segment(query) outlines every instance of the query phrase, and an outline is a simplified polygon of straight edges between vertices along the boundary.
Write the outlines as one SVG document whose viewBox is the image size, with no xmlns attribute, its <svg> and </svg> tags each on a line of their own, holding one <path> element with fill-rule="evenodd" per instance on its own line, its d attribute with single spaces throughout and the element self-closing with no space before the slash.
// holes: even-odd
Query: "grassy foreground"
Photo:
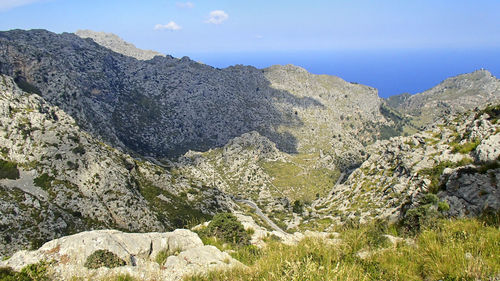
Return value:
<svg viewBox="0 0 500 281">
<path fill-rule="evenodd" d="M 388 243 L 381 234 L 389 229 L 381 230 L 376 226 L 369 226 L 344 231 L 341 235 L 341 243 L 329 244 L 317 239 L 306 239 L 296 246 L 287 246 L 277 242 L 272 242 L 260 252 L 256 252 L 253 258 L 246 256 L 243 262 L 251 265 L 246 268 L 237 268 L 227 271 L 217 271 L 202 275 L 187 277 L 184 281 L 205 280 L 364 280 L 490 280 L 500 277 L 500 231 L 498 224 L 488 225 L 476 219 L 464 219 L 460 220 L 441 220 L 431 228 L 423 229 L 414 239 L 414 243 L 401 242 L 395 245 Z M 362 250 L 370 253 L 365 259 L 361 259 L 358 254 Z"/>
</svg>

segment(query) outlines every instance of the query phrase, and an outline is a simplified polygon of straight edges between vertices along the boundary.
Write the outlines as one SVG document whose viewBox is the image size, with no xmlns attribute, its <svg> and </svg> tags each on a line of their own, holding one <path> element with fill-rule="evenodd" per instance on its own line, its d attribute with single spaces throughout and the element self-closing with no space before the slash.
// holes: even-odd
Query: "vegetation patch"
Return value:
<svg viewBox="0 0 500 281">
<path fill-rule="evenodd" d="M 480 144 L 481 140 L 479 139 L 475 139 L 475 140 L 471 142 L 467 142 L 463 144 L 453 143 L 449 145 L 452 147 L 452 153 L 456 153 L 467 154 L 476 149 L 479 144 Z"/>
<path fill-rule="evenodd" d="M 422 175 L 426 175 L 430 178 L 431 182 L 430 186 L 428 188 L 429 193 L 436 193 L 443 188 L 440 182 L 440 178 L 443 173 L 444 169 L 449 168 L 455 168 L 459 167 L 464 166 L 473 162 L 471 159 L 465 158 L 458 162 L 445 161 L 441 162 L 437 165 L 431 168 L 426 168 L 419 171 L 418 173 Z"/>
<path fill-rule="evenodd" d="M 203 213 L 199 210 L 194 208 L 192 203 L 189 202 L 184 198 L 175 195 L 154 185 L 150 182 L 145 180 L 137 181 L 136 179 L 136 184 L 139 186 L 141 195 L 147 200 L 152 208 L 156 213 L 161 222 L 172 225 L 173 228 L 182 228 L 195 225 L 202 221 L 210 220 L 211 216 Z M 168 200 L 167 203 L 164 199 Z"/>
<path fill-rule="evenodd" d="M 435 226 L 438 219 L 444 217 L 443 213 L 449 210 L 449 204 L 445 201 L 439 201 L 439 198 L 435 194 L 429 193 L 420 199 L 419 206 L 415 208 L 410 209 L 405 212 L 403 218 L 400 222 L 400 226 L 402 226 L 403 233 L 408 233 L 413 235 L 421 231 L 424 227 L 431 228 Z"/>
<path fill-rule="evenodd" d="M 19 272 L 17 272 L 7 267 L 0 267 L 0 280 L 5 281 L 47 281 L 51 280 L 48 275 L 48 266 L 51 264 L 47 262 L 40 262 L 40 263 L 28 265 Z"/>
<path fill-rule="evenodd" d="M 492 105 L 487 107 L 476 115 L 476 119 L 478 119 L 481 115 L 486 114 L 490 115 L 489 116 L 488 121 L 489 119 L 491 123 L 495 124 L 497 123 L 499 118 L 500 118 L 500 104 L 498 105 Z"/>
<path fill-rule="evenodd" d="M 214 216 L 208 226 L 206 230 L 209 236 L 213 236 L 227 243 L 230 243 L 234 245 L 248 245 L 250 241 L 250 236 L 245 230 L 243 226 L 232 213 L 219 213 Z"/>
<path fill-rule="evenodd" d="M 17 163 L 7 161 L 0 159 L 0 179 L 10 179 L 14 180 L 19 178 L 20 177 L 18 168 Z"/>
<path fill-rule="evenodd" d="M 120 258 L 115 254 L 107 250 L 97 250 L 87 257 L 84 266 L 91 269 L 97 269 L 101 267 L 115 268 L 116 267 L 125 266 L 126 262 Z"/>
<path fill-rule="evenodd" d="M 86 153 L 86 151 L 84 147 L 82 146 L 84 145 L 79 144 L 81 145 L 79 145 L 76 147 L 72 149 L 72 151 L 75 155 L 76 154 L 82 155 Z"/>
<path fill-rule="evenodd" d="M 297 155 L 293 157 L 290 162 L 275 161 L 263 162 L 260 164 L 264 171 L 273 178 L 272 182 L 274 186 L 292 200 L 312 201 L 318 196 L 323 196 L 331 189 L 340 175 L 340 171 L 334 171 L 324 168 L 317 168 L 312 166 L 315 161 L 305 159 L 316 157 L 313 155 Z"/>
<path fill-rule="evenodd" d="M 381 233 L 394 234 L 394 228 L 374 229 L 374 224 L 341 232 L 341 243 L 331 244 L 319 239 L 305 239 L 296 246 L 289 246 L 276 242 L 271 242 L 264 249 L 254 264 L 246 268 L 235 268 L 225 271 L 212 271 L 205 275 L 190 276 L 184 280 L 234 280 L 238 281 L 251 280 L 413 280 L 491 280 L 500 274 L 500 260 L 497 254 L 500 250 L 498 225 L 489 226 L 476 219 L 450 220 L 441 219 L 436 222 L 437 228 L 425 228 L 413 238 L 414 243 L 401 242 L 394 246 L 376 250 L 377 247 L 386 247 L 385 242 L 380 244 L 366 233 L 374 232 L 378 238 Z M 366 249 L 370 254 L 362 260 L 357 254 Z"/>
<path fill-rule="evenodd" d="M 54 179 L 55 178 L 51 177 L 46 173 L 43 174 L 34 179 L 34 183 L 35 185 L 40 187 L 45 190 L 49 190 L 51 188 L 51 184 Z"/>
</svg>

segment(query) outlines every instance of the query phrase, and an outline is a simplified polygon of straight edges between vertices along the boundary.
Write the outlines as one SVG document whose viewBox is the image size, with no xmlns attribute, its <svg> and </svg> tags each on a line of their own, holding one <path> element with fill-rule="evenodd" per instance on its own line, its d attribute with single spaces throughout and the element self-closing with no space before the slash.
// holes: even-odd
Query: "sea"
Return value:
<svg viewBox="0 0 500 281">
<path fill-rule="evenodd" d="M 261 69 L 276 64 L 293 64 L 304 68 L 313 74 L 325 74 L 338 76 L 349 82 L 354 82 L 374 87 L 379 90 L 379 96 L 386 98 L 390 96 L 405 93 L 413 94 L 422 92 L 435 86 L 447 78 L 481 69 L 485 69 L 491 72 L 495 77 L 500 77 L 500 48 L 477 48 L 473 49 L 445 49 L 365 50 L 315 51 L 288 51 L 256 52 L 192 53 L 187 55 L 192 59 L 215 67 L 222 68 L 238 64 L 251 65 Z"/>
</svg>

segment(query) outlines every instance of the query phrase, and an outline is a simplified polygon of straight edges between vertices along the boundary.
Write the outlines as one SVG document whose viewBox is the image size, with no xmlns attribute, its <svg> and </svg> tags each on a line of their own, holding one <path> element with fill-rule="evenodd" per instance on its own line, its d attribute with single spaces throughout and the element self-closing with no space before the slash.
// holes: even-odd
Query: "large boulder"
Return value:
<svg viewBox="0 0 500 281">
<path fill-rule="evenodd" d="M 172 232 L 160 233 L 126 233 L 115 230 L 108 230 L 88 231 L 50 241 L 37 250 L 33 251 L 19 251 L 8 260 L 0 262 L 0 267 L 10 267 L 18 271 L 27 265 L 45 261 L 54 262 L 49 271 L 53 278 L 67 280 L 77 277 L 91 278 L 101 278 L 123 274 L 128 274 L 141 280 L 179 280 L 187 274 L 196 274 L 219 268 L 226 268 L 241 264 L 226 253 L 212 246 L 205 246 L 196 233 L 184 229 L 178 229 Z M 126 262 L 125 266 L 111 268 L 103 267 L 96 269 L 88 269 L 84 265 L 88 257 L 97 250 L 107 250 Z M 168 254 L 163 264 L 157 262 L 157 255 L 161 252 Z"/>
</svg>

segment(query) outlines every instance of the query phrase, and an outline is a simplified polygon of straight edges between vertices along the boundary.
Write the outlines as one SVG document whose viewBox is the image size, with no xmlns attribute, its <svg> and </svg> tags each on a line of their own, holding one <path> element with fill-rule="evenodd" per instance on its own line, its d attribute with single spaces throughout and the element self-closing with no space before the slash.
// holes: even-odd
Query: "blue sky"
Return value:
<svg viewBox="0 0 500 281">
<path fill-rule="evenodd" d="M 202 0 L 178 1 L 156 0 L 149 1 L 125 0 L 0 0 L 0 30 L 42 28 L 57 32 L 71 32 L 82 29 L 112 32 L 142 48 L 153 49 L 172 54 L 213 52 L 285 51 L 318 50 L 454 48 L 500 47 L 500 0 L 316 0 L 312 1 L 254 0 Z"/>
</svg>

